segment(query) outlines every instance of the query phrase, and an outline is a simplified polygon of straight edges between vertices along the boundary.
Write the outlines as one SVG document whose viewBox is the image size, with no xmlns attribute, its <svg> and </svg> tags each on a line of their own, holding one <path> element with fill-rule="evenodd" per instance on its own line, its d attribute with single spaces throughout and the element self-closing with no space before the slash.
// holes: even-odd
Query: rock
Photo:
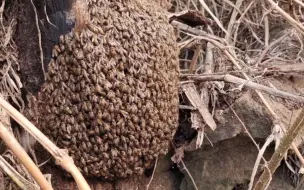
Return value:
<svg viewBox="0 0 304 190">
<path fill-rule="evenodd" d="M 283 171 L 283 167 L 279 167 L 281 168 L 278 168 L 273 177 L 273 179 L 270 185 L 267 190 L 276 190 L 280 189 L 285 190 L 295 190 L 295 188 L 292 184 L 291 186 L 291 180 L 286 173 L 286 169 L 284 170 Z M 302 190 L 300 189 L 299 189 L 297 190 Z"/>
<path fill-rule="evenodd" d="M 243 122 L 253 138 L 256 139 L 265 139 L 270 135 L 273 124 L 272 121 L 273 121 L 272 117 L 269 113 L 264 104 L 263 105 L 253 91 L 248 91 L 239 98 L 236 101 L 232 106 L 232 107 L 239 117 Z M 212 143 L 216 143 L 223 140 L 232 138 L 240 134 L 245 133 L 244 128 L 239 120 L 232 111 L 229 107 L 224 110 L 218 110 L 215 115 L 218 128 L 214 131 L 207 129 L 207 135 Z M 291 109 L 291 106 L 281 99 L 272 97 L 265 95 L 265 98 L 276 113 L 287 129 L 290 124 L 290 119 L 293 113 L 292 121 L 297 117 L 295 116 L 299 113 L 299 109 Z M 209 142 L 206 140 L 205 144 Z"/>
<path fill-rule="evenodd" d="M 195 182 L 199 190 L 232 190 L 235 188 L 239 190 L 247 190 L 253 168 L 258 152 L 256 147 L 249 138 L 242 136 L 237 136 L 237 137 L 217 143 L 213 147 L 209 146 L 205 146 L 201 149 L 191 152 L 186 152 L 184 162 Z M 291 184 L 291 180 L 288 176 L 286 168 L 284 171 L 282 165 L 276 172 L 270 185 L 268 190 L 275 190 L 279 189 L 290 190 L 295 188 Z M 183 170 L 182 170 L 185 175 L 180 187 L 180 190 L 191 190 L 195 189 L 189 175 Z M 269 160 L 273 153 L 274 146 L 270 146 L 266 151 L 264 155 L 265 159 Z M 256 178 L 262 173 L 258 171 Z"/>
<path fill-rule="evenodd" d="M 272 121 L 264 106 L 255 101 L 252 97 L 250 93 L 245 93 L 234 103 L 232 107 L 235 111 L 239 117 L 244 123 L 254 138 L 266 138 L 270 134 L 271 130 Z M 217 126 L 218 126 L 216 130 L 211 132 L 208 131 L 207 135 L 211 142 L 215 143 L 219 141 L 235 137 L 239 134 L 244 132 L 244 129 L 241 123 L 230 108 L 216 112 L 215 118 L 217 121 Z"/>
<path fill-rule="evenodd" d="M 250 178 L 253 166 L 258 152 L 256 147 L 250 140 L 249 138 L 243 137 L 237 137 L 232 139 L 221 142 L 217 144 L 213 147 L 206 146 L 196 151 L 188 152 L 185 156 L 185 164 L 191 174 L 193 178 L 196 183 L 199 190 L 231 190 L 238 184 L 247 183 Z M 190 190 L 195 189 L 188 175 L 184 171 L 185 177 L 181 184 L 180 189 L 183 190 Z"/>
<path fill-rule="evenodd" d="M 178 189 L 178 188 L 180 184 L 180 179 L 178 179 L 176 175 L 172 172 L 168 171 L 169 172 L 160 173 L 154 176 L 154 177 L 149 189 L 154 190 L 174 190 Z"/>
</svg>

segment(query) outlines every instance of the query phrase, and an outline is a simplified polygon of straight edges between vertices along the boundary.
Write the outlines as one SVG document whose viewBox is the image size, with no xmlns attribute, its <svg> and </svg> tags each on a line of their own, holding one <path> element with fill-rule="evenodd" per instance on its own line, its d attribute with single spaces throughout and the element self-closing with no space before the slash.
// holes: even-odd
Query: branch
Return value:
<svg viewBox="0 0 304 190">
<path fill-rule="evenodd" d="M 20 189 L 25 190 L 31 189 L 32 190 L 39 190 L 40 188 L 36 185 L 28 181 L 17 172 L 1 155 L 0 157 L 0 166 L 3 171 L 17 184 Z"/>
<path fill-rule="evenodd" d="M 61 166 L 73 176 L 76 182 L 79 189 L 83 189 L 90 190 L 90 188 L 88 184 L 80 172 L 75 165 L 72 158 L 67 154 L 65 150 L 61 149 L 60 149 L 51 141 L 26 118 L 12 106 L 6 101 L 1 97 L 0 98 L 0 107 L 1 107 L 16 121 L 30 134 L 41 144 L 42 144 L 45 149 L 52 154 L 52 156 L 56 159 L 56 163 L 60 165 Z"/>
<path fill-rule="evenodd" d="M 282 17 L 286 19 L 285 20 L 291 24 L 295 29 L 303 35 L 304 33 L 304 26 L 299 22 L 294 19 L 287 13 L 281 8 L 278 5 L 278 4 L 271 0 L 267 0 L 270 5 L 277 11 L 281 14 Z"/>
<path fill-rule="evenodd" d="M 257 182 L 254 189 L 257 190 L 264 190 L 269 183 L 271 178 L 271 175 L 275 172 L 284 156 L 290 147 L 300 131 L 304 128 L 304 110 L 303 108 L 301 112 L 299 115 L 293 125 L 287 132 L 282 139 L 280 144 L 268 163 L 268 167 L 270 171 L 270 173 L 264 169 L 264 171 Z"/>
<path fill-rule="evenodd" d="M 259 84 L 256 83 L 249 80 L 242 79 L 228 74 L 224 75 L 218 75 L 198 76 L 189 76 L 188 78 L 193 80 L 200 81 L 223 81 L 238 84 L 243 85 L 252 89 L 266 92 L 272 95 L 288 99 L 298 102 L 304 102 L 304 97 L 296 95 L 286 92 L 272 88 Z"/>
<path fill-rule="evenodd" d="M 33 177 L 42 189 L 49 190 L 53 190 L 52 186 L 51 185 L 45 178 L 39 169 L 25 151 L 15 138 L 14 138 L 2 123 L 1 121 L 0 124 L 0 136 L 1 138 L 12 151 L 21 162 L 27 170 Z"/>
</svg>

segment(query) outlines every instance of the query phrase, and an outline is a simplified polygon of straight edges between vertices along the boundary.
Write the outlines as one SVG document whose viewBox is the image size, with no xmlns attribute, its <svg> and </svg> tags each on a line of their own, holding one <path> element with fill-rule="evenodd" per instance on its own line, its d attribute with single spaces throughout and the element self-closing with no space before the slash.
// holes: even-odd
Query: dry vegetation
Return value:
<svg viewBox="0 0 304 190">
<path fill-rule="evenodd" d="M 256 145 L 260 152 L 253 170 L 249 189 L 261 190 L 267 188 L 271 179 L 271 175 L 276 169 L 290 147 L 292 148 L 299 166 L 304 164 L 304 158 L 293 141 L 299 131 L 303 127 L 302 121 L 304 116 L 302 112 L 293 126 L 287 129 L 276 113 L 263 96 L 267 94 L 285 99 L 299 105 L 303 105 L 304 99 L 303 95 L 283 91 L 269 82 L 270 79 L 278 77 L 302 76 L 304 72 L 303 54 L 304 17 L 302 13 L 304 9 L 304 4 L 301 0 L 285 1 L 261 0 L 252 1 L 246 0 L 238 0 L 234 1 L 226 0 L 221 1 L 211 0 L 174 0 L 168 16 L 171 20 L 171 25 L 177 29 L 178 41 L 180 52 L 180 110 L 191 110 L 191 115 L 188 119 L 192 121 L 192 128 L 198 131 L 194 141 L 194 149 L 200 148 L 205 140 L 205 130 L 216 130 L 217 126 L 213 118 L 215 110 L 222 106 L 229 106 L 238 96 L 240 92 L 252 89 L 272 116 L 273 122 L 273 130 L 263 147 L 259 147 L 253 138 L 251 139 Z M 0 93 L 15 104 L 21 110 L 25 108 L 21 97 L 22 84 L 17 74 L 18 68 L 18 53 L 12 39 L 16 23 L 15 15 L 10 14 L 15 1 L 8 1 L 7 7 L 3 0 L 0 9 L 0 56 L 1 70 Z M 24 169 L 20 169 L 20 165 L 13 162 L 14 158 L 10 161 L 24 177 L 19 177 L 16 171 L 11 176 L 16 177 L 20 183 L 16 182 L 20 187 L 25 184 L 30 184 L 35 188 L 35 182 Z M 184 149 L 190 149 L 193 143 L 174 144 L 177 148 L 172 160 L 185 168 L 183 161 Z M 275 141 L 277 149 L 270 161 L 266 165 L 266 161 L 263 157 L 263 150 L 273 141 Z M 261 159 L 266 166 L 264 172 L 256 184 L 252 183 Z M 60 150 L 47 141 L 47 148 L 56 157 Z M 12 112 L 8 112 L 12 117 L 22 123 L 21 115 L 17 115 Z M 12 109 L 2 100 L 0 106 L 6 106 L 7 110 Z M 45 137 L 38 137 L 39 143 L 45 143 Z M 37 131 L 29 128 L 30 133 L 36 137 Z M 75 174 L 76 180 L 83 181 L 82 176 Z M 192 10 L 190 18 L 181 15 L 189 14 L 188 10 Z M 27 120 L 22 126 L 29 126 Z M 9 171 L 0 164 L 5 172 Z M 244 124 L 245 131 L 250 135 Z M 0 120 L 5 125 L 10 124 Z M 167 0 L 160 3 L 167 4 Z M 199 18 L 193 17 L 197 14 Z"/>
</svg>

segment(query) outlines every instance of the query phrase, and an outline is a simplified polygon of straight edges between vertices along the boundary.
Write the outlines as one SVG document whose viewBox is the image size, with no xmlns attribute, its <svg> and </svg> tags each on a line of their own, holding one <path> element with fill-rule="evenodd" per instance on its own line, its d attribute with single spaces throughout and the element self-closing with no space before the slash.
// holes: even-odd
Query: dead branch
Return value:
<svg viewBox="0 0 304 190">
<path fill-rule="evenodd" d="M 46 75 L 44 65 L 44 56 L 42 46 L 42 40 L 41 33 L 39 25 L 39 21 L 38 17 L 37 10 L 33 2 L 33 0 L 31 0 L 31 2 L 35 15 L 36 26 L 38 34 L 38 40 L 39 44 L 40 56 L 42 69 L 44 77 L 44 79 L 46 79 Z"/>
<path fill-rule="evenodd" d="M 152 182 L 155 172 L 155 171 L 157 167 L 158 161 L 158 157 L 157 155 L 156 159 L 152 174 L 151 178 L 149 182 L 146 187 L 146 190 L 148 190 L 150 186 L 150 185 Z"/>
<path fill-rule="evenodd" d="M 0 166 L 3 171 L 18 185 L 18 187 L 22 189 L 23 190 L 39 190 L 40 188 L 36 185 L 28 181 L 19 174 L 2 156 L 0 156 Z"/>
<path fill-rule="evenodd" d="M 265 170 L 264 171 L 257 182 L 254 189 L 257 190 L 264 190 L 269 183 L 271 176 L 276 170 L 280 164 L 281 161 L 288 150 L 299 133 L 304 127 L 304 110 L 303 108 L 301 112 L 292 126 L 287 132 L 282 139 L 280 144 L 268 163 L 268 168 L 270 169 L 271 173 Z"/>
<path fill-rule="evenodd" d="M 206 106 L 201 100 L 199 95 L 193 83 L 185 83 L 187 84 L 183 84 L 182 87 L 181 87 L 191 103 L 193 107 L 197 108 L 203 119 L 208 126 L 213 130 L 217 129 L 216 128 L 216 124 L 212 116 Z"/>
<path fill-rule="evenodd" d="M 173 21 L 172 24 L 175 27 L 181 30 L 185 31 L 185 33 L 191 32 L 196 38 L 200 39 L 205 40 L 212 43 L 215 46 L 222 50 L 225 55 L 229 58 L 232 63 L 237 69 L 238 70 L 242 70 L 241 66 L 235 57 L 234 58 L 235 53 L 231 52 L 230 51 L 222 42 L 226 42 L 220 38 L 216 37 L 212 35 L 208 35 L 207 33 L 197 29 L 193 28 L 190 27 L 186 25 L 176 21 Z M 280 120 L 279 118 L 273 109 L 269 104 L 265 98 L 260 91 L 256 90 L 255 91 L 256 93 L 268 110 L 272 116 L 274 121 L 272 122 L 279 122 Z M 297 147 L 294 143 L 292 143 L 292 147 L 299 159 L 302 165 L 303 164 L 304 166 L 304 159 Z M 246 80 L 251 80 L 247 73 L 243 72 L 240 73 L 243 75 Z M 286 129 L 285 126 L 281 125 L 280 126 L 285 133 Z M 267 0 L 270 1 L 272 0 Z"/>
<path fill-rule="evenodd" d="M 51 141 L 26 118 L 12 106 L 2 98 L 0 96 L 0 107 L 1 107 L 16 121 L 30 134 L 41 144 L 42 144 L 45 149 L 52 154 L 52 156 L 56 159 L 56 163 L 58 164 L 71 174 L 74 178 L 76 182 L 79 189 L 83 189 L 90 190 L 90 188 L 88 184 L 80 172 L 75 165 L 73 160 L 64 149 L 60 149 Z"/>
<path fill-rule="evenodd" d="M 201 81 L 223 81 L 241 85 L 243 85 L 252 89 L 256 90 L 263 91 L 272 95 L 275 96 L 292 100 L 298 102 L 304 102 L 304 97 L 296 95 L 286 92 L 272 88 L 253 82 L 250 80 L 246 80 L 233 76 L 229 74 L 225 74 L 227 75 L 219 75 L 199 76 L 196 77 L 192 76 L 187 77 L 192 80 Z"/>
<path fill-rule="evenodd" d="M 280 8 L 278 4 L 271 0 L 267 0 L 267 1 L 272 7 L 274 9 L 280 13 L 282 17 L 299 32 L 303 35 L 304 33 L 304 28 L 303 24 L 299 22 L 294 19 L 287 13 L 281 8 Z"/>
<path fill-rule="evenodd" d="M 12 151 L 25 167 L 33 177 L 42 189 L 48 190 L 52 190 L 53 189 L 52 187 L 45 178 L 39 169 L 25 151 L 15 138 L 14 138 L 1 122 L 0 123 L 0 136 L 1 138 Z"/>
</svg>

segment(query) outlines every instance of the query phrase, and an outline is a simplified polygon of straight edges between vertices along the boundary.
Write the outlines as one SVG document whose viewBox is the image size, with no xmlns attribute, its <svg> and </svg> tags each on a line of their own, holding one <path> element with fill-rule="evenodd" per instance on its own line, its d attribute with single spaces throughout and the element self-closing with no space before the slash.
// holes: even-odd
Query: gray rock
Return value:
<svg viewBox="0 0 304 190">
<path fill-rule="evenodd" d="M 232 107 L 239 117 L 244 123 L 251 134 L 255 138 L 260 138 L 264 139 L 271 133 L 272 120 L 264 106 L 259 103 L 255 101 L 249 93 L 246 93 L 240 97 L 232 106 Z M 216 112 L 215 118 L 217 122 L 217 129 L 214 131 L 208 131 L 207 134 L 208 138 L 210 139 L 212 143 L 215 143 L 223 140 L 232 138 L 236 136 L 241 133 L 244 133 L 244 128 L 239 120 L 230 108 Z"/>
<path fill-rule="evenodd" d="M 217 143 L 214 147 L 206 146 L 201 149 L 191 152 L 186 152 L 184 160 L 185 164 L 196 184 L 199 190 L 233 190 L 237 185 L 239 190 L 247 190 L 253 168 L 258 152 L 256 147 L 247 136 L 237 136 L 237 137 Z M 276 190 L 280 189 L 285 190 L 294 190 L 291 179 L 288 175 L 287 169 L 283 170 L 281 165 L 276 172 L 270 185 L 268 190 Z M 185 175 L 180 187 L 180 190 L 193 190 L 195 189 L 189 175 L 183 170 L 182 170 Z M 264 155 L 267 161 L 272 156 L 274 147 L 270 146 L 266 151 Z M 261 170 L 259 170 L 256 177 L 257 177 L 261 174 Z"/>
<path fill-rule="evenodd" d="M 185 164 L 192 176 L 197 185 L 199 190 L 231 190 L 238 184 L 242 184 L 247 182 L 250 177 L 252 169 L 253 168 L 257 153 L 257 148 L 250 142 L 249 138 L 243 137 L 237 137 L 232 139 L 221 142 L 217 144 L 213 147 L 204 147 L 201 149 L 185 154 Z M 192 182 L 188 175 L 184 171 L 185 177 L 180 187 L 181 190 L 190 190 L 195 189 Z"/>
</svg>

